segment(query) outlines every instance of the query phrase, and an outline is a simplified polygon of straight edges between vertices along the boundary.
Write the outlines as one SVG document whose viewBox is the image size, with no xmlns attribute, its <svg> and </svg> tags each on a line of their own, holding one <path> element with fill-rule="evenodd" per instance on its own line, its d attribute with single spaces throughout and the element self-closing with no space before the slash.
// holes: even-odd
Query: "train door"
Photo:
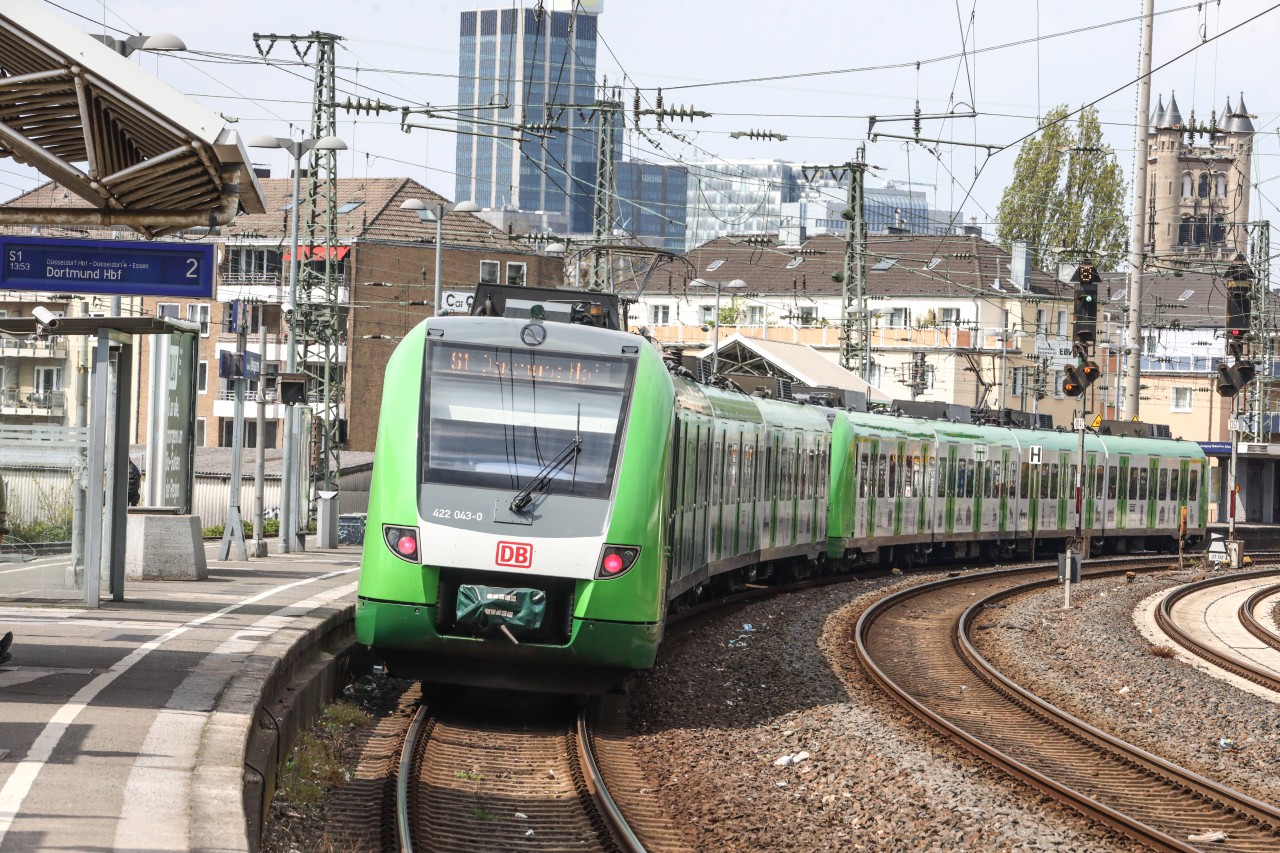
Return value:
<svg viewBox="0 0 1280 853">
<path fill-rule="evenodd" d="M 1197 527 L 1202 529 L 1207 526 L 1208 486 L 1207 461 L 1202 460 L 1192 463 L 1189 475 L 1188 497 L 1189 505 L 1194 499 L 1197 512 L 1193 515 L 1197 520 Z"/>
<path fill-rule="evenodd" d="M 1002 472 L 1001 480 L 998 491 L 996 518 L 996 528 L 1002 540 L 1009 530 L 1009 494 L 1014 482 L 1013 475 L 1014 469 L 1010 460 L 1010 449 L 1004 446 L 1000 451 L 1000 459 L 998 463 Z"/>
<path fill-rule="evenodd" d="M 946 481 L 945 485 L 946 493 L 945 519 L 944 528 L 945 533 L 949 535 L 956 533 L 957 495 L 957 484 L 963 482 L 958 473 L 958 449 L 954 444 L 947 448 L 946 456 L 947 460 Z"/>
<path fill-rule="evenodd" d="M 764 435 L 764 442 L 763 489 L 761 545 L 762 548 L 775 548 L 777 543 L 778 482 L 777 477 L 777 431 L 771 428 L 767 428 Z"/>
<path fill-rule="evenodd" d="M 903 488 L 905 481 L 905 459 L 904 442 L 898 441 L 890 444 L 890 493 L 892 508 L 889 529 L 895 538 L 900 537 L 902 532 L 903 516 Z"/>
<path fill-rule="evenodd" d="M 1147 462 L 1147 480 L 1146 484 L 1147 500 L 1147 530 L 1155 530 L 1158 517 L 1158 503 L 1160 503 L 1160 457 L 1154 455 Z"/>
<path fill-rule="evenodd" d="M 1115 528 L 1121 530 L 1129 529 L 1128 517 L 1130 476 L 1130 461 L 1128 455 L 1120 455 L 1118 459 L 1117 476 L 1116 519 Z"/>
<path fill-rule="evenodd" d="M 758 547 L 756 540 L 757 522 L 756 523 L 758 494 L 756 478 L 756 451 L 758 443 L 758 430 L 752 426 L 749 433 L 745 434 L 743 453 L 744 512 L 742 521 L 745 550 L 753 553 Z"/>
<path fill-rule="evenodd" d="M 1084 513 L 1082 528 L 1088 530 L 1093 530 L 1097 528 L 1097 490 L 1100 486 L 1099 478 L 1100 474 L 1097 464 L 1097 452 L 1087 452 L 1086 457 L 1086 473 L 1083 496 L 1083 509 Z"/>
</svg>

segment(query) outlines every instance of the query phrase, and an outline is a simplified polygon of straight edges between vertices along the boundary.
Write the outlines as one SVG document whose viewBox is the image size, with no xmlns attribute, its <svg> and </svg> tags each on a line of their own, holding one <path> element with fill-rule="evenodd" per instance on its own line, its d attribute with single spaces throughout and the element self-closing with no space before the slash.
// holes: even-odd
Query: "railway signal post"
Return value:
<svg viewBox="0 0 1280 853">
<path fill-rule="evenodd" d="M 1086 260 L 1079 265 L 1071 280 L 1076 285 L 1074 300 L 1072 350 L 1077 359 L 1077 364 L 1064 366 L 1063 392 L 1068 396 L 1080 398 L 1080 411 L 1073 425 L 1079 436 L 1078 455 L 1075 480 L 1076 550 L 1081 560 L 1089 557 L 1089 541 L 1084 528 L 1083 497 L 1086 460 L 1085 451 L 1086 399 L 1085 392 L 1100 376 L 1100 368 L 1091 358 L 1096 336 L 1098 303 L 1097 298 L 1100 277 L 1092 261 Z M 1069 563 L 1071 552 L 1069 548 L 1067 558 Z"/>
<path fill-rule="evenodd" d="M 1228 557 L 1231 568 L 1240 568 L 1243 544 L 1237 545 L 1235 538 L 1237 495 L 1237 463 L 1239 439 L 1241 432 L 1239 394 L 1256 376 L 1256 365 L 1247 360 L 1251 318 L 1251 293 L 1252 275 L 1247 265 L 1241 262 L 1234 265 L 1228 270 L 1225 281 L 1227 296 L 1224 334 L 1226 355 L 1232 359 L 1232 364 L 1223 363 L 1218 366 L 1217 393 L 1231 399 L 1231 410 L 1228 422 L 1228 430 L 1231 446 L 1228 480 Z"/>
</svg>

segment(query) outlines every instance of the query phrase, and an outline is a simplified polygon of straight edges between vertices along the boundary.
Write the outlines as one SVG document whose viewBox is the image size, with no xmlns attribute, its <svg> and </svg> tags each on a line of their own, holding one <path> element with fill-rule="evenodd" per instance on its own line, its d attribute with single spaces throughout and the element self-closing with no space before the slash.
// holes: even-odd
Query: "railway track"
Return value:
<svg viewBox="0 0 1280 853">
<path fill-rule="evenodd" d="M 968 637 L 973 622 L 988 606 L 1016 594 L 1056 584 L 1056 578 L 1044 579 L 1044 571 L 1024 568 L 929 583 L 883 599 L 865 612 L 856 627 L 856 653 L 870 674 L 898 701 L 941 732 L 1038 789 L 1149 846 L 1161 850 L 1199 850 L 1268 851 L 1280 848 L 1280 811 L 1129 745 L 1038 699 L 1000 674 L 976 651 Z M 1118 574 L 1142 564 L 1132 561 L 1110 561 L 1106 568 L 1086 572 L 1090 578 Z M 1168 557 L 1145 562 L 1148 568 L 1168 566 Z"/>
<path fill-rule="evenodd" d="M 603 712 L 595 705 L 571 714 L 558 699 L 541 702 L 491 708 L 420 705 L 406 738 L 397 775 L 396 816 L 400 849 L 406 853 L 455 852 L 506 850 L 560 850 L 641 853 L 645 850 L 609 793 L 593 749 L 592 720 Z"/>
<path fill-rule="evenodd" d="M 1280 638 L 1254 615 L 1262 602 L 1280 593 L 1280 584 L 1266 584 L 1265 580 L 1280 577 L 1280 570 L 1273 569 L 1216 577 L 1178 587 L 1162 599 L 1155 613 L 1156 623 L 1172 640 L 1199 657 L 1226 671 L 1280 694 L 1280 670 L 1274 665 L 1268 666 L 1265 662 L 1251 659 L 1241 640 L 1222 637 L 1223 644 L 1212 644 L 1205 628 L 1191 629 L 1183 626 L 1187 620 L 1199 625 L 1205 621 L 1203 615 L 1188 614 L 1188 619 L 1178 619 L 1178 605 L 1202 593 L 1226 586 L 1236 587 L 1254 581 L 1259 586 L 1244 598 L 1236 612 L 1241 631 L 1246 632 L 1271 650 L 1280 652 Z M 1233 597 L 1244 595 L 1247 589 L 1238 591 Z M 1237 646 L 1234 652 L 1227 649 L 1228 644 Z M 1229 626 L 1218 630 L 1230 631 Z"/>
</svg>

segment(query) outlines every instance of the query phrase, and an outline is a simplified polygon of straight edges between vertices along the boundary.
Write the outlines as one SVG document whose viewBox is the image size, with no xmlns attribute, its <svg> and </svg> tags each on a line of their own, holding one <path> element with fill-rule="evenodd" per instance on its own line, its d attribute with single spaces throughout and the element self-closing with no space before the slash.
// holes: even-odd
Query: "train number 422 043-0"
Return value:
<svg viewBox="0 0 1280 853">
<path fill-rule="evenodd" d="M 433 511 L 432 515 L 437 518 L 482 521 L 484 513 L 458 510 L 438 508 Z"/>
</svg>

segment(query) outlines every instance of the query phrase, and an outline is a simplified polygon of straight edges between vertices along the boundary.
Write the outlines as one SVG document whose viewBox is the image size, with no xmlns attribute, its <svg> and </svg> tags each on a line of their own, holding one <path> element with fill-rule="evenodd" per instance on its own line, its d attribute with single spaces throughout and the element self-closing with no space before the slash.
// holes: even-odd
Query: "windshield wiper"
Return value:
<svg viewBox="0 0 1280 853">
<path fill-rule="evenodd" d="M 577 455 L 581 452 L 582 439 L 579 435 L 575 435 L 564 449 L 553 458 L 531 479 L 529 483 L 514 496 L 509 506 L 511 512 L 519 512 L 529 505 L 534 494 L 540 491 L 544 491 L 549 487 L 554 475 L 564 468 L 572 460 L 576 460 Z"/>
</svg>

